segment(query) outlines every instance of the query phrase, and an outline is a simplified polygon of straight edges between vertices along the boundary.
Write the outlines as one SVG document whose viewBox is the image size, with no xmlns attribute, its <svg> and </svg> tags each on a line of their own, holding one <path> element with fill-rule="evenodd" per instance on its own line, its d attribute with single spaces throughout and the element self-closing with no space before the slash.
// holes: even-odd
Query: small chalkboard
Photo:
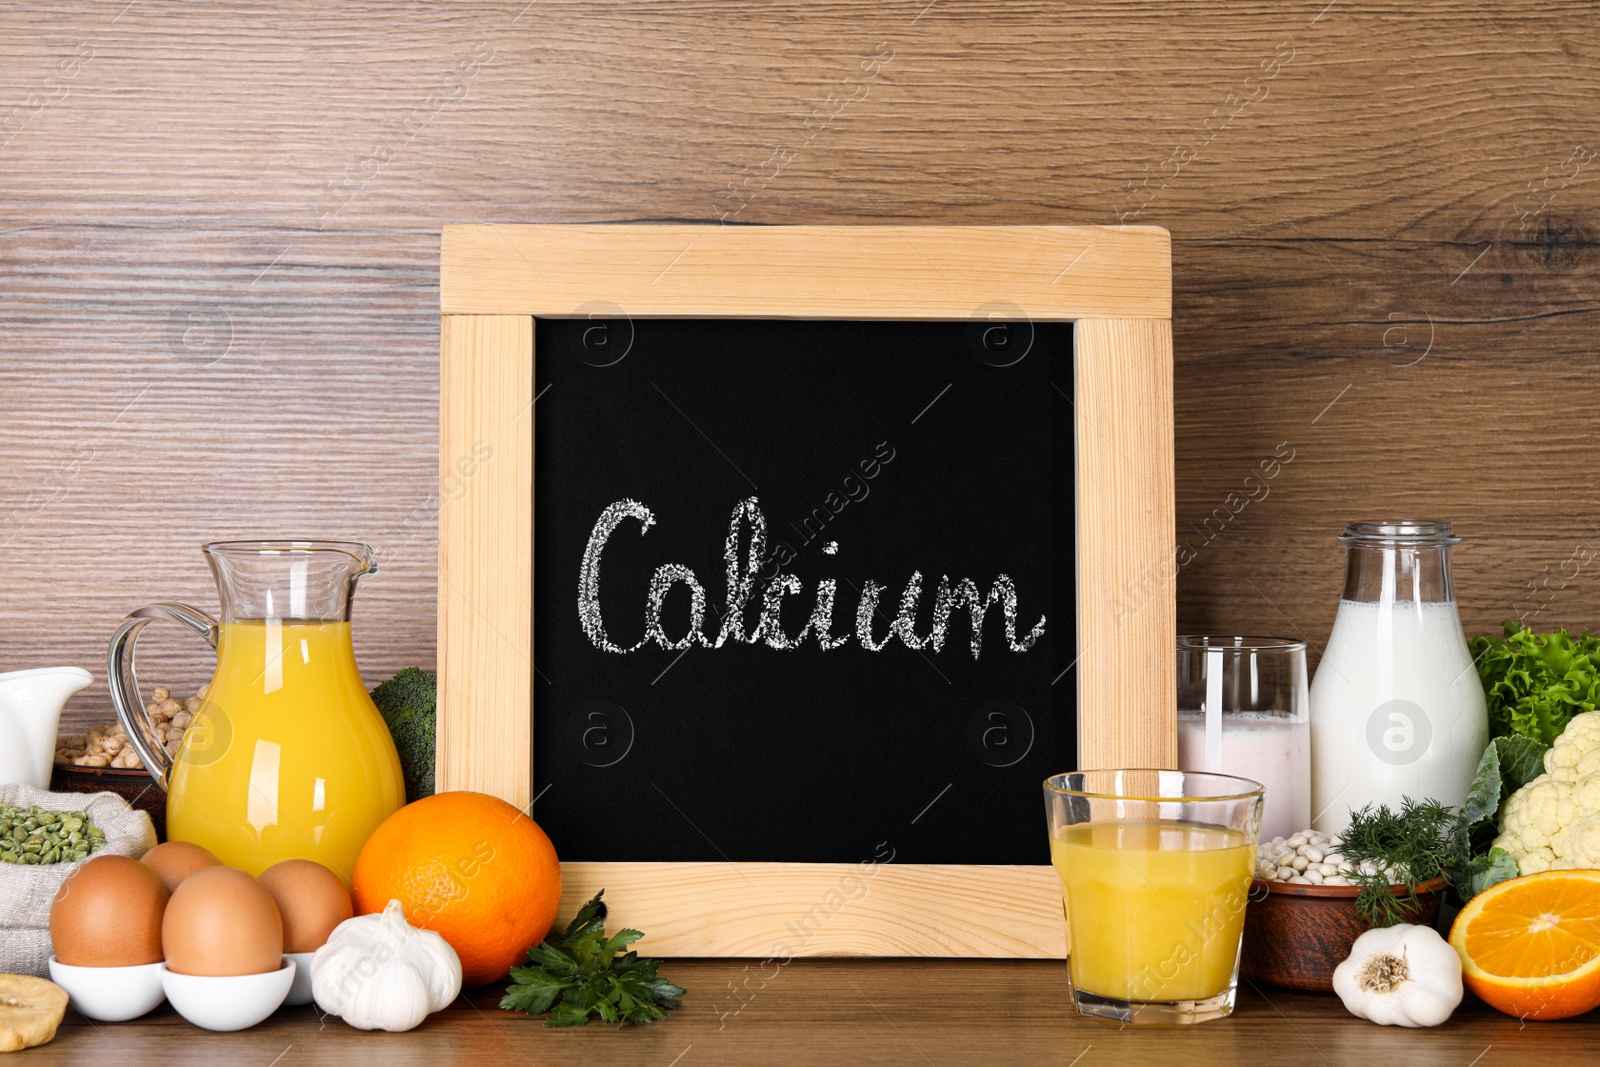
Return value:
<svg viewBox="0 0 1600 1067">
<path fill-rule="evenodd" d="M 901 863 L 1048 864 L 1039 815 L 1041 780 L 1075 765 L 1075 574 L 1072 335 L 1070 323 L 619 319 L 543 319 L 536 322 L 535 539 L 535 817 L 567 859 L 857 862 L 891 839 Z"/>
<path fill-rule="evenodd" d="M 1170 288 L 1170 239 L 1152 227 L 743 227 L 620 225 L 446 227 L 441 278 L 439 788 L 487 790 L 524 808 L 550 835 L 563 859 L 563 916 L 603 887 L 617 923 L 648 929 L 657 955 L 1060 955 L 1065 943 L 1057 882 L 1048 862 L 1040 781 L 1072 767 L 1172 766 L 1176 758 Z"/>
</svg>

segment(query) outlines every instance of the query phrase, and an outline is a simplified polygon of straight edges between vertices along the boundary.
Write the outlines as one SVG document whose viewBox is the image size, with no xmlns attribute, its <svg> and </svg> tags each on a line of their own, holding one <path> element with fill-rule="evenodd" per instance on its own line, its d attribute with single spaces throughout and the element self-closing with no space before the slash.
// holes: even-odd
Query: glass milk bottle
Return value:
<svg viewBox="0 0 1600 1067">
<path fill-rule="evenodd" d="M 1339 540 L 1346 546 L 1346 578 L 1334 625 L 1310 690 L 1313 827 L 1335 834 L 1346 828 L 1350 812 L 1370 803 L 1398 808 L 1404 797 L 1436 800 L 1454 808 L 1463 803 L 1489 736 L 1484 694 L 1460 624 L 1451 582 L 1450 549 L 1460 541 L 1449 523 L 1424 521 L 1351 522 Z"/>
</svg>

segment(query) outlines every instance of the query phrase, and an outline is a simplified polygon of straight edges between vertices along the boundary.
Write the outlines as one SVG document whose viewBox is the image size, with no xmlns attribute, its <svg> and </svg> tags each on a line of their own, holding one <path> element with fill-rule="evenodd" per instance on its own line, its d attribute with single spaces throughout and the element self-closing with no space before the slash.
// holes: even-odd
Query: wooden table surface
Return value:
<svg viewBox="0 0 1600 1067">
<path fill-rule="evenodd" d="M 55 1041 L 18 1059 L 21 1064 L 73 1063 L 286 1067 L 308 1064 L 526 1064 L 544 1066 L 587 1063 L 690 1067 L 706 1064 L 887 1064 L 1032 1063 L 1082 1067 L 1115 1064 L 1284 1065 L 1494 1067 L 1501 1064 L 1593 1063 L 1600 1050 L 1600 1013 L 1563 1022 L 1525 1023 L 1500 1014 L 1471 998 L 1443 1028 L 1419 1031 L 1380 1027 L 1349 1017 L 1335 996 L 1243 988 L 1235 1017 L 1193 1028 L 1129 1030 L 1079 1019 L 1071 1013 L 1063 962 L 797 960 L 762 979 L 747 961 L 670 961 L 664 972 L 691 991 L 682 1008 L 664 1023 L 619 1032 L 597 1023 L 578 1030 L 551 1030 L 535 1020 L 498 1011 L 496 985 L 475 991 L 409 1034 L 359 1032 L 310 1008 L 285 1009 L 258 1027 L 238 1034 L 215 1034 L 191 1027 L 166 1004 L 139 1021 L 93 1025 L 72 1011 Z M 742 1001 L 731 990 L 740 984 L 749 989 Z"/>
</svg>

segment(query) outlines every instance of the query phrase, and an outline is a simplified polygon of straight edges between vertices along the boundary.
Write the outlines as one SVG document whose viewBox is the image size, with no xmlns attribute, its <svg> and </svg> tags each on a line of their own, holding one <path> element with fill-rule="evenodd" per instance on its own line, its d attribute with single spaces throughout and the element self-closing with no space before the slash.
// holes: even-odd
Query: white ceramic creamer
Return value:
<svg viewBox="0 0 1600 1067">
<path fill-rule="evenodd" d="M 90 684 L 93 679 L 88 671 L 75 667 L 56 667 L 0 673 L 0 785 L 29 784 L 41 789 L 49 789 L 61 711 L 68 698 Z"/>
</svg>

